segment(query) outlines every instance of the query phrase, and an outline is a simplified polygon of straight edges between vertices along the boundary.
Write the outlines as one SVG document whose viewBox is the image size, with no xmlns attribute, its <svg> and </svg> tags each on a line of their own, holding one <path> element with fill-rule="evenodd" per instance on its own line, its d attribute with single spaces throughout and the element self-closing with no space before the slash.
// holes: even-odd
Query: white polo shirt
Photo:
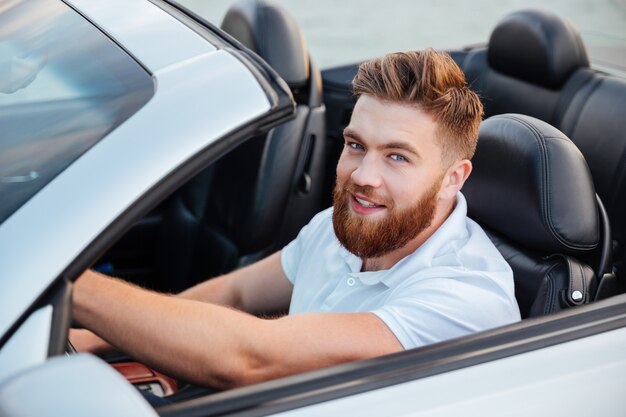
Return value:
<svg viewBox="0 0 626 417">
<path fill-rule="evenodd" d="M 371 312 L 379 317 L 391 330 L 406 350 L 521 320 L 519 310 L 514 294 L 513 274 L 509 266 L 478 224 L 467 217 L 467 204 L 462 194 L 458 193 L 456 207 L 439 229 L 417 250 L 394 265 L 391 269 L 371 272 L 361 272 L 362 260 L 345 249 L 336 238 L 332 224 L 332 208 L 320 212 L 301 231 L 297 237 L 283 249 L 281 256 L 282 267 L 288 278 L 294 285 L 289 314 L 309 312 Z"/>
</svg>

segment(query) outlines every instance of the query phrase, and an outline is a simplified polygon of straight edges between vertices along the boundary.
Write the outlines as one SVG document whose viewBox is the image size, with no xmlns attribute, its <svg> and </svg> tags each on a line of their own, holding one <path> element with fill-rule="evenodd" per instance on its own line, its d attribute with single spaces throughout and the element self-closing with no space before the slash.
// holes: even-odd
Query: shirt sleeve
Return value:
<svg viewBox="0 0 626 417">
<path fill-rule="evenodd" d="M 409 349 L 465 335 L 514 322 L 519 320 L 518 312 L 511 304 L 507 297 L 487 288 L 475 285 L 471 278 L 466 280 L 439 278 L 429 279 L 408 285 L 396 288 L 386 304 L 371 312 L 380 318 L 390 329 L 405 349 Z"/>
</svg>

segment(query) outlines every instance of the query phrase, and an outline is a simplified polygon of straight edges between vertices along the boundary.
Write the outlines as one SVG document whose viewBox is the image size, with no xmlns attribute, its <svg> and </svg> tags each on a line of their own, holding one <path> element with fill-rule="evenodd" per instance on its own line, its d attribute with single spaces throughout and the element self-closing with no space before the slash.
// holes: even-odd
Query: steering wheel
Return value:
<svg viewBox="0 0 626 417">
<path fill-rule="evenodd" d="M 141 363 L 134 361 L 124 354 L 118 351 L 101 354 L 93 353 L 100 357 L 116 370 L 130 383 L 141 390 L 150 392 L 160 397 L 171 395 L 179 391 L 179 384 L 172 378 L 160 373 Z M 66 355 L 75 354 L 79 352 L 73 344 L 68 336 L 66 343 Z"/>
</svg>

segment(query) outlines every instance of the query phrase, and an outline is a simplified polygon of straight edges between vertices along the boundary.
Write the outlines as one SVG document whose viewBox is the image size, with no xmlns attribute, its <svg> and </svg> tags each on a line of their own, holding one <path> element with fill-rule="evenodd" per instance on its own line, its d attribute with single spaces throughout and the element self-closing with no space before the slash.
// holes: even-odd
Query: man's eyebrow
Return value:
<svg viewBox="0 0 626 417">
<path fill-rule="evenodd" d="M 360 135 L 354 130 L 348 127 L 346 127 L 343 132 L 344 137 L 349 137 L 357 140 L 362 141 Z"/>
<path fill-rule="evenodd" d="M 416 148 L 409 143 L 403 142 L 388 142 L 378 147 L 381 149 L 398 149 L 406 151 L 414 155 L 418 158 L 421 158 L 421 155 Z M 361 137 L 355 130 L 346 127 L 343 132 L 344 137 L 350 138 L 360 142 L 364 142 Z"/>
<path fill-rule="evenodd" d="M 391 143 L 386 143 L 380 146 L 381 149 L 400 149 L 408 152 L 414 155 L 419 158 L 421 158 L 420 154 L 416 148 L 410 144 L 405 142 L 389 142 Z"/>
</svg>

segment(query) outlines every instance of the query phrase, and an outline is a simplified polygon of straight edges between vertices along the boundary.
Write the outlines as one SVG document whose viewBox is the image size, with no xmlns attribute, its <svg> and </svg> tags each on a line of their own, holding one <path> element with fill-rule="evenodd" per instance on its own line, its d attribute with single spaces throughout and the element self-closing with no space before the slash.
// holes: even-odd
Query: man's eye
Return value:
<svg viewBox="0 0 626 417">
<path fill-rule="evenodd" d="M 389 156 L 391 157 L 390 158 L 395 161 L 400 162 L 405 162 L 408 160 L 402 155 L 397 154 L 393 154 Z"/>
<path fill-rule="evenodd" d="M 347 143 L 347 147 L 348 146 L 353 149 L 358 150 L 362 150 L 364 149 L 363 145 L 353 142 L 349 142 L 351 143 Z"/>
</svg>

